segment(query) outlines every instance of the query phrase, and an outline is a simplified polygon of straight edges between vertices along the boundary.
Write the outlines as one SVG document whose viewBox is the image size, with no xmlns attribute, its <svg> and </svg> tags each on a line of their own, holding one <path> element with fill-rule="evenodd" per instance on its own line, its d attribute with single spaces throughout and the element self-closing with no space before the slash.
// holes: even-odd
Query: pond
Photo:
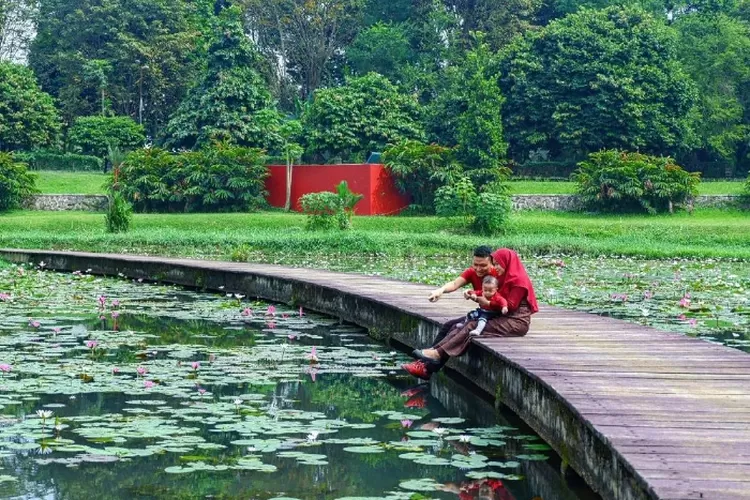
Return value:
<svg viewBox="0 0 750 500">
<path fill-rule="evenodd" d="M 382 499 L 475 498 L 481 493 L 505 500 L 594 498 L 590 491 L 566 484 L 548 447 L 525 427 L 494 412 L 491 405 L 444 376 L 431 386 L 419 384 L 396 368 L 409 358 L 369 339 L 365 330 L 307 311 L 251 301 L 240 295 L 209 294 L 121 279 L 102 279 L 81 271 L 66 275 L 7 264 L 0 272 L 0 496 L 59 498 L 378 498 Z"/>
</svg>

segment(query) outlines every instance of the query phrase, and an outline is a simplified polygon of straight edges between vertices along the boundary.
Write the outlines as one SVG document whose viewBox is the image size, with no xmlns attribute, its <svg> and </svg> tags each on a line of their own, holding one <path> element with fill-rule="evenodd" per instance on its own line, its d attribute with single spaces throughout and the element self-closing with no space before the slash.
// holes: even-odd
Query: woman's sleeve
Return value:
<svg viewBox="0 0 750 500">
<path fill-rule="evenodd" d="M 520 287 L 512 287 L 506 298 L 508 303 L 508 311 L 513 312 L 517 310 L 521 302 L 526 298 L 527 294 L 527 289 Z"/>
</svg>

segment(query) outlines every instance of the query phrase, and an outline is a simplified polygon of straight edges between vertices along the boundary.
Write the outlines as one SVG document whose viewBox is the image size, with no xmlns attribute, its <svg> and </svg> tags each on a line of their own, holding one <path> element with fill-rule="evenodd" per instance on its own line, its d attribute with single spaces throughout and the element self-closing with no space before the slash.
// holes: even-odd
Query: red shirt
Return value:
<svg viewBox="0 0 750 500">
<path fill-rule="evenodd" d="M 472 268 L 468 268 L 459 276 L 463 278 L 472 286 L 472 290 L 482 290 L 482 282 L 484 278 L 477 275 L 476 271 Z M 496 272 L 492 268 L 489 273 L 485 276 L 491 276 L 497 277 Z"/>
</svg>

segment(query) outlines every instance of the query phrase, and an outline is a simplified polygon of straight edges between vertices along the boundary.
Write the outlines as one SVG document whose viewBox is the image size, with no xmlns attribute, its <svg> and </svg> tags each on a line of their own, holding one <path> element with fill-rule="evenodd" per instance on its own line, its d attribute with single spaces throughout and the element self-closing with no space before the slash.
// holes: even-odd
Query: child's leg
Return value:
<svg viewBox="0 0 750 500">
<path fill-rule="evenodd" d="M 470 335 L 475 336 L 481 335 L 487 323 L 487 319 L 484 317 L 480 317 L 477 324 L 476 328 L 470 331 Z"/>
</svg>

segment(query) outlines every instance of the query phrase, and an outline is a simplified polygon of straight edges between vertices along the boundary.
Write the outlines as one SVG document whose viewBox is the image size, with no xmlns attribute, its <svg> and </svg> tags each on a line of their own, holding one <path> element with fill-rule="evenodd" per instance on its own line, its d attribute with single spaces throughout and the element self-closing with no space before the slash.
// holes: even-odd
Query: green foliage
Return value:
<svg viewBox="0 0 750 500">
<path fill-rule="evenodd" d="M 606 148 L 636 149 L 653 153 L 682 151 L 694 144 L 691 114 L 696 96 L 694 86 L 679 64 L 673 31 L 660 20 L 635 7 L 611 7 L 601 11 L 583 10 L 551 23 L 543 29 L 528 32 L 512 43 L 503 60 L 501 85 L 507 101 L 504 110 L 504 127 L 514 158 L 522 162 L 530 151 L 540 148 L 549 150 L 551 159 L 580 158 L 590 152 Z"/>
<path fill-rule="evenodd" d="M 109 202 L 108 209 L 105 220 L 107 231 L 111 233 L 123 233 L 127 232 L 130 226 L 132 218 L 132 205 L 125 200 L 120 192 L 114 191 L 109 197 Z"/>
<path fill-rule="evenodd" d="M 750 28 L 748 24 L 723 14 L 691 14 L 679 17 L 674 25 L 679 35 L 679 55 L 685 69 L 696 83 L 700 91 L 698 103 L 699 115 L 696 126 L 702 148 L 714 158 L 734 164 L 738 156 L 738 148 L 750 139 L 750 117 L 747 112 L 747 107 L 750 102 Z"/>
<path fill-rule="evenodd" d="M 409 63 L 413 53 L 411 49 L 406 27 L 402 25 L 378 23 L 359 33 L 347 50 L 346 56 L 349 63 L 356 74 L 363 75 L 372 72 L 378 73 L 387 77 L 393 81 L 400 79 L 405 65 Z"/>
<path fill-rule="evenodd" d="M 489 191 L 479 193 L 472 226 L 475 232 L 480 234 L 491 235 L 499 234 L 505 232 L 511 215 L 512 207 L 511 197 L 506 194 Z"/>
<path fill-rule="evenodd" d="M 445 73 L 446 86 L 431 106 L 430 131 L 438 143 L 454 147 L 457 161 L 462 164 L 474 181 L 481 184 L 493 178 L 495 171 L 501 167 L 501 161 L 505 156 L 508 147 L 503 138 L 501 110 L 504 101 L 498 85 L 497 60 L 482 36 L 477 34 L 474 41 L 475 47 L 466 53 L 465 59 L 457 65 L 449 67 Z"/>
<path fill-rule="evenodd" d="M 365 76 L 348 80 L 342 87 L 321 89 L 316 92 L 312 103 L 303 117 L 308 153 L 328 161 L 338 158 L 345 161 L 362 158 L 371 151 L 382 151 L 387 144 L 397 143 L 406 139 L 421 139 L 424 135 L 420 121 L 420 111 L 416 98 L 403 93 L 383 76 L 373 73 Z"/>
<path fill-rule="evenodd" d="M 112 188 L 121 191 L 125 199 L 133 204 L 134 208 L 139 211 L 193 212 L 198 211 L 214 212 L 255 210 L 266 205 L 264 180 L 268 174 L 265 164 L 265 156 L 261 150 L 216 143 L 210 147 L 195 151 L 172 154 L 158 148 L 151 148 L 134 151 L 127 156 L 122 166 L 111 179 Z"/>
<path fill-rule="evenodd" d="M 462 217 L 467 223 L 474 213 L 478 200 L 478 195 L 476 189 L 470 179 L 466 176 L 462 176 L 454 182 L 443 186 L 438 189 L 435 194 L 435 210 L 437 215 L 443 217 Z"/>
<path fill-rule="evenodd" d="M 580 163 L 579 168 L 571 177 L 577 184 L 577 192 L 583 203 L 590 208 L 603 211 L 645 211 L 652 214 L 661 211 L 673 211 L 674 206 L 683 205 L 697 195 L 697 186 L 700 181 L 698 173 L 686 172 L 669 157 L 657 157 L 636 153 L 623 152 L 616 150 L 609 150 L 590 154 L 588 160 Z"/>
<path fill-rule="evenodd" d="M 18 152 L 14 153 L 14 157 L 21 162 L 26 163 L 31 170 L 70 171 L 102 171 L 103 167 L 103 162 L 101 158 L 93 156 L 82 155 L 55 150 L 37 150 L 30 152 Z"/>
<path fill-rule="evenodd" d="M 55 145 L 60 131 L 60 120 L 52 98 L 46 93 L 41 91 L 33 73 L 27 68 L 21 65 L 0 61 L 0 151 L 27 150 Z"/>
<path fill-rule="evenodd" d="M 416 140 L 405 140 L 396 144 L 388 146 L 382 156 L 382 160 L 393 176 L 396 186 L 402 193 L 410 195 L 412 199 L 412 209 L 418 213 L 433 213 L 435 205 L 435 192 L 448 181 L 452 179 L 456 172 L 461 172 L 461 166 L 454 162 L 453 149 L 433 144 L 428 145 Z"/>
<path fill-rule="evenodd" d="M 116 148 L 123 151 L 128 151 L 140 148 L 144 145 L 145 139 L 144 128 L 129 117 L 125 116 L 108 117 L 102 116 L 77 117 L 68 133 L 67 146 L 70 151 L 80 154 L 94 156 L 103 159 L 107 157 L 110 148 Z"/>
<path fill-rule="evenodd" d="M 306 226 L 309 230 L 350 229 L 352 225 L 352 218 L 356 204 L 362 199 L 363 195 L 354 193 L 350 190 L 346 181 L 342 181 L 336 188 L 336 192 L 325 191 L 303 195 L 300 200 L 303 213 L 307 215 Z"/>
<path fill-rule="evenodd" d="M 199 83 L 193 87 L 170 120 L 165 131 L 165 146 L 169 148 L 191 148 L 203 147 L 215 141 L 229 141 L 241 146 L 273 149 L 277 144 L 272 140 L 280 124 L 281 117 L 276 110 L 272 96 L 263 78 L 256 68 L 262 64 L 261 58 L 243 31 L 241 18 L 233 8 L 224 11 L 213 41 L 208 50 L 208 67 Z"/>
<path fill-rule="evenodd" d="M 39 21 L 29 55 L 29 64 L 39 78 L 42 88 L 58 99 L 66 121 L 72 122 L 75 117 L 101 114 L 103 103 L 106 114 L 137 117 L 142 109 L 143 122 L 152 136 L 176 107 L 193 81 L 196 69 L 203 65 L 201 54 L 201 24 L 194 17 L 199 8 L 199 2 L 186 2 L 182 0 L 80 0 L 73 2 L 66 0 L 45 0 L 40 3 Z"/>
<path fill-rule="evenodd" d="M 36 175 L 29 172 L 24 164 L 16 161 L 12 154 L 0 152 L 0 211 L 5 211 L 10 209 L 19 208 L 24 200 L 30 196 L 37 193 L 35 186 Z"/>
</svg>

